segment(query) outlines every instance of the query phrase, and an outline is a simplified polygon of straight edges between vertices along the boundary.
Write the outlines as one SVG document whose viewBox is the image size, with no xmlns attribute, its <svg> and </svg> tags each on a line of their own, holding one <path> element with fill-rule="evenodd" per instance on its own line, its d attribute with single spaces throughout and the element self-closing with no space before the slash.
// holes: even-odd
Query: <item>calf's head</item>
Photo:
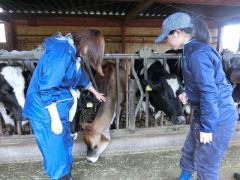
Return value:
<svg viewBox="0 0 240 180">
<path fill-rule="evenodd" d="M 84 141 L 87 146 L 87 160 L 93 163 L 95 163 L 98 159 L 100 154 L 105 150 L 108 145 L 110 141 L 109 139 L 102 134 L 102 132 L 98 132 L 94 130 L 94 129 L 91 125 L 87 125 L 84 129 L 83 131 L 84 133 Z"/>
</svg>

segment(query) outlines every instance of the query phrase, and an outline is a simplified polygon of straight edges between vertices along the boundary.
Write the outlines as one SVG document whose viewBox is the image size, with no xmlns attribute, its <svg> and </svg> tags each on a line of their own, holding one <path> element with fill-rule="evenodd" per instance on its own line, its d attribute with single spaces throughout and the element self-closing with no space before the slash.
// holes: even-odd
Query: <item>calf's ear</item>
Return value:
<svg viewBox="0 0 240 180">
<path fill-rule="evenodd" d="M 104 76 L 103 69 L 102 71 L 102 67 L 103 66 L 99 65 L 96 67 L 96 71 L 102 76 Z"/>
</svg>

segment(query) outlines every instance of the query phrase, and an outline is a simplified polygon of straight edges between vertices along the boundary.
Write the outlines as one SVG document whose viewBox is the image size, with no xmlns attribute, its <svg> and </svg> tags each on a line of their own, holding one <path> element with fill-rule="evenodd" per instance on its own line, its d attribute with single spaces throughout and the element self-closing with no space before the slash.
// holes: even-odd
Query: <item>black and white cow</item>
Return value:
<svg viewBox="0 0 240 180">
<path fill-rule="evenodd" d="M 233 87 L 233 91 L 232 95 L 238 109 L 239 115 L 240 118 L 240 58 L 239 56 L 235 56 L 234 53 L 226 49 L 224 49 L 221 53 L 221 54 L 223 58 L 223 67 L 227 77 L 230 82 L 232 83 Z"/>
<path fill-rule="evenodd" d="M 183 81 L 183 77 L 181 65 L 181 59 L 177 58 L 170 58 L 172 59 L 167 59 L 167 64 L 169 69 L 169 73 L 172 74 L 174 74 L 179 77 L 181 84 Z M 182 56 L 183 52 L 183 49 L 181 49 L 175 50 L 171 49 L 167 51 L 164 53 L 169 54 L 178 55 Z"/>
<path fill-rule="evenodd" d="M 221 54 L 223 58 L 223 62 L 222 60 L 224 70 L 227 76 L 227 77 L 234 86 L 237 84 L 240 84 L 240 57 L 238 56 L 239 57 L 234 56 L 233 52 L 230 51 L 226 49 L 224 49 L 221 53 Z"/>
<path fill-rule="evenodd" d="M 174 124 L 183 124 L 185 121 L 182 104 L 181 103 L 178 98 L 178 94 L 182 92 L 182 87 L 177 76 L 176 75 L 172 75 L 164 69 L 162 60 L 150 60 L 148 61 L 147 70 L 148 81 L 144 80 L 143 61 L 141 60 L 135 60 L 134 65 L 135 70 L 140 80 L 142 86 L 144 91 L 148 84 L 149 85 L 153 88 L 152 89 L 149 93 L 149 98 L 150 106 L 154 108 L 154 112 L 155 114 L 160 111 L 162 111 L 169 117 L 171 122 Z"/>
<path fill-rule="evenodd" d="M 21 121 L 22 121 L 22 125 L 22 127 L 26 125 L 28 121 L 23 121 L 22 113 L 22 109 L 24 105 L 25 101 L 25 98 L 26 86 L 29 82 L 30 78 L 27 78 L 30 74 L 26 71 L 24 72 L 21 66 L 5 65 L 7 64 L 2 63 L 0 66 L 0 111 L 4 122 L 3 125 L 4 125 L 5 133 L 9 135 L 12 134 L 16 133 L 17 121 Z M 25 80 L 24 74 L 25 72 L 26 79 Z"/>
</svg>

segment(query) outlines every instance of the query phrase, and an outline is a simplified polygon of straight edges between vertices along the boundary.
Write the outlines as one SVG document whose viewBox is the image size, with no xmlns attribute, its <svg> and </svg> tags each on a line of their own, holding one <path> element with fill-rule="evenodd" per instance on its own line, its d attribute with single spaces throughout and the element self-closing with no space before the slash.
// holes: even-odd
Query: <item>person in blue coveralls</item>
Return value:
<svg viewBox="0 0 240 180">
<path fill-rule="evenodd" d="M 180 95 L 179 98 L 183 103 L 189 102 L 194 111 L 189 132 L 186 138 L 182 152 L 182 156 L 180 162 L 180 167 L 182 171 L 179 180 L 188 180 L 192 179 L 192 173 L 196 171 L 198 180 L 219 180 L 219 171 L 223 157 L 228 147 L 231 138 L 234 132 L 238 116 L 237 111 L 232 96 L 232 86 L 228 81 L 223 70 L 222 63 L 222 59 L 218 52 L 209 45 L 210 37 L 206 23 L 200 19 L 192 18 L 188 13 L 178 12 L 169 16 L 163 21 L 161 34 L 156 38 L 155 42 L 159 43 L 165 40 L 175 50 L 183 48 L 182 68 L 185 85 L 185 92 Z"/>
<path fill-rule="evenodd" d="M 51 179 L 68 180 L 72 180 L 71 169 L 73 161 L 72 151 L 73 143 L 70 130 L 69 113 L 74 103 L 77 88 L 82 87 L 93 93 L 100 102 L 106 101 L 103 94 L 96 91 L 89 79 L 82 65 L 82 57 L 87 59 L 95 70 L 101 74 L 102 74 L 101 64 L 103 59 L 105 44 L 104 38 L 100 31 L 93 29 L 86 29 L 79 33 L 69 34 L 67 36 L 63 36 L 60 34 L 46 38 L 43 45 L 44 49 L 44 52 L 39 61 L 33 75 L 27 92 L 25 105 L 23 111 L 23 116 L 29 119 L 32 128 L 39 148 L 43 157 L 44 167 L 46 172 Z"/>
</svg>

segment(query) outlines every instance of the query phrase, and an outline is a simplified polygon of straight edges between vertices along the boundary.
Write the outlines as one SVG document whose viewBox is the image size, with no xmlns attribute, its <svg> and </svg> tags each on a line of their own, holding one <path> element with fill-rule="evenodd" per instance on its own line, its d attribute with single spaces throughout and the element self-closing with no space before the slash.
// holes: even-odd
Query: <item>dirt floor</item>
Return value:
<svg viewBox="0 0 240 180">
<path fill-rule="evenodd" d="M 75 178 L 75 180 L 176 180 L 178 176 L 179 172 L 178 164 L 180 157 L 180 151 L 151 151 L 142 153 L 134 154 L 108 155 L 102 156 L 95 164 L 91 164 L 87 162 L 84 158 L 76 159 L 73 168 L 73 175 Z M 20 163 L 8 164 L 0 165 L 0 180 L 46 180 L 48 179 L 44 174 L 42 167 L 41 162 L 27 162 L 25 163 Z M 221 169 L 221 180 L 231 180 L 233 172 L 237 171 L 240 172 L 240 145 L 232 145 L 226 155 Z M 195 177 L 192 179 L 196 179 Z"/>
</svg>

